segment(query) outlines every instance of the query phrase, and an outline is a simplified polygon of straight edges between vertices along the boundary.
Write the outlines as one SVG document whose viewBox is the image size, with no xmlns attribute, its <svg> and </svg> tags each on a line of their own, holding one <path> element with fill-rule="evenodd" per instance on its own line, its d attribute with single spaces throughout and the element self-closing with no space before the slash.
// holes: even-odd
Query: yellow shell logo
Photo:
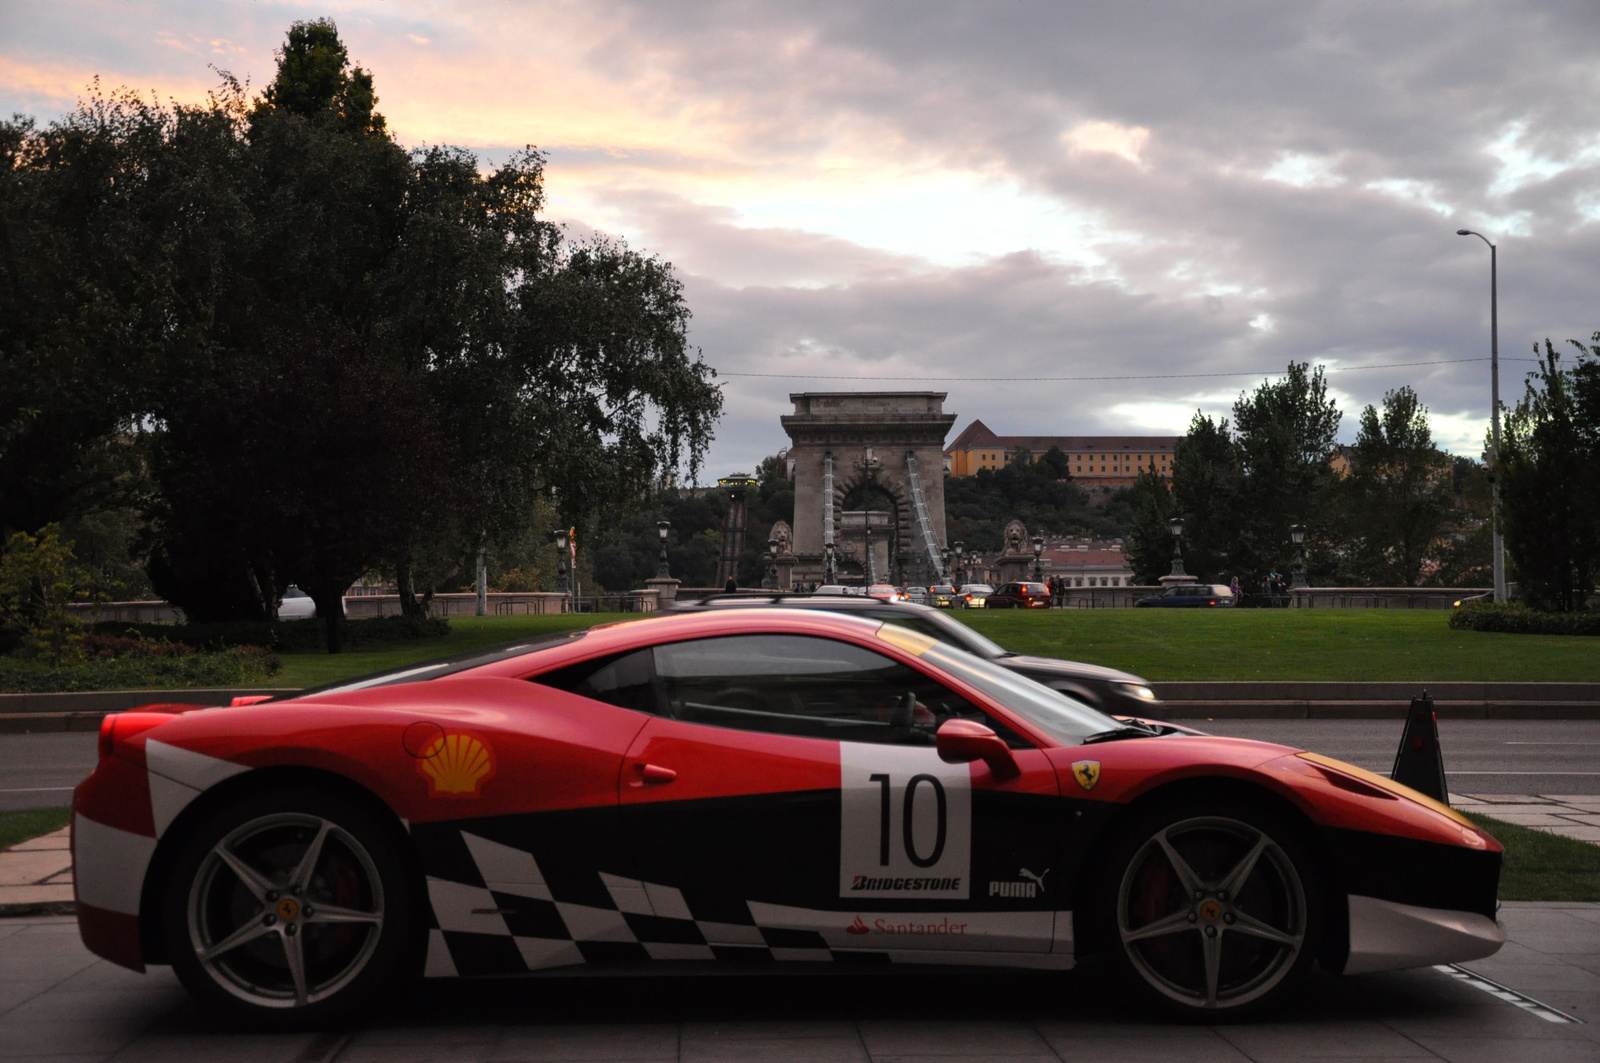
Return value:
<svg viewBox="0 0 1600 1063">
<path fill-rule="evenodd" d="M 492 752 L 486 744 L 471 735 L 456 733 L 448 733 L 430 743 L 418 763 L 419 771 L 427 777 L 431 794 L 435 796 L 461 796 L 476 797 L 484 781 L 494 774 L 495 764 Z"/>
</svg>

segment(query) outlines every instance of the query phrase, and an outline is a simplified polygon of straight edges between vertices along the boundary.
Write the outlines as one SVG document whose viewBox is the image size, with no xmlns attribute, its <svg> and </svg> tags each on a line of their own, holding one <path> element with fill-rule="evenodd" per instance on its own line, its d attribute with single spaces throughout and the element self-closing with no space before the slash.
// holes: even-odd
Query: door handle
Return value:
<svg viewBox="0 0 1600 1063">
<path fill-rule="evenodd" d="M 676 779 L 677 775 L 675 770 L 657 765 L 645 763 L 636 765 L 640 780 L 643 785 L 657 785 L 669 783 Z"/>
</svg>

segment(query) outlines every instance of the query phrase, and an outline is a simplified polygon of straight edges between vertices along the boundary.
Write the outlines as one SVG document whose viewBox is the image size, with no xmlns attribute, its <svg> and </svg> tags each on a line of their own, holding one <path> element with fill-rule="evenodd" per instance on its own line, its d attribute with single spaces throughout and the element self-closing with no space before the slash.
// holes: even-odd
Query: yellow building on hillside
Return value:
<svg viewBox="0 0 1600 1063">
<path fill-rule="evenodd" d="M 980 420 L 974 420 L 945 450 L 947 467 L 951 476 L 972 476 L 982 469 L 997 469 L 1005 465 L 1017 450 L 1025 449 L 1035 462 L 1053 447 L 1058 448 L 1068 457 L 1070 473 L 1076 481 L 1111 485 L 1132 485 L 1140 472 L 1152 465 L 1163 478 L 1170 480 L 1173 455 L 1179 436 L 998 436 Z"/>
</svg>

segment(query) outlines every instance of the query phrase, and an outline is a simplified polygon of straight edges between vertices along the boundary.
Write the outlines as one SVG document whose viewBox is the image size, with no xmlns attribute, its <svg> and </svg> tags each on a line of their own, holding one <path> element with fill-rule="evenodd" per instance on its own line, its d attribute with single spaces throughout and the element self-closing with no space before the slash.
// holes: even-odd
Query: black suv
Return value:
<svg viewBox="0 0 1600 1063">
<path fill-rule="evenodd" d="M 797 596 L 778 594 L 715 595 L 678 605 L 675 611 L 696 611 L 760 607 L 817 609 L 894 623 L 917 631 L 937 641 L 980 656 L 1070 696 L 1108 714 L 1161 719 L 1165 711 L 1147 683 L 1137 676 L 1097 665 L 1051 658 L 1031 657 L 1011 653 L 944 612 L 925 606 L 902 602 L 887 602 L 858 597 L 824 596 Z"/>
</svg>

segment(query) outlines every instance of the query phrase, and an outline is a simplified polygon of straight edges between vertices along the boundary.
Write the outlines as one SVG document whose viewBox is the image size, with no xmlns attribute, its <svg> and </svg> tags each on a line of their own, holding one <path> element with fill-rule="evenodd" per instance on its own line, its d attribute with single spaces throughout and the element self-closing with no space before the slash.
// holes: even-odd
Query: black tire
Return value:
<svg viewBox="0 0 1600 1063">
<path fill-rule="evenodd" d="M 1275 1008 L 1295 993 L 1318 954 L 1326 921 L 1327 892 L 1314 854 L 1294 822 L 1256 803 L 1220 798 L 1159 804 L 1136 814 L 1108 853 L 1092 904 L 1098 950 L 1119 981 L 1161 1014 L 1189 1021 L 1241 1019 Z"/>
<path fill-rule="evenodd" d="M 162 930 L 170 963 L 184 985 L 199 1001 L 235 1022 L 276 1032 L 317 1028 L 371 1004 L 418 968 L 422 932 L 418 891 L 400 827 L 349 796 L 300 786 L 277 786 L 207 808 L 183 840 L 170 868 L 161 904 Z"/>
</svg>

